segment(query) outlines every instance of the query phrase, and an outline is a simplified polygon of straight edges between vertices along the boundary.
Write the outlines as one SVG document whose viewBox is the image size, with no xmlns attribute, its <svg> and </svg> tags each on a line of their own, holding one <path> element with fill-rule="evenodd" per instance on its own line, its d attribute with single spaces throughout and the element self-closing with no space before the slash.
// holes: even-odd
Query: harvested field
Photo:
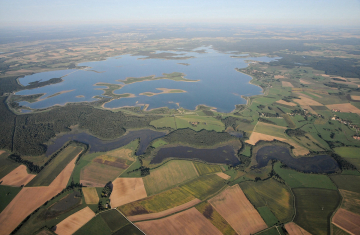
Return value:
<svg viewBox="0 0 360 235">
<path fill-rule="evenodd" d="M 221 172 L 222 170 L 220 166 L 218 165 L 208 164 L 196 162 L 194 162 L 194 165 L 199 174 L 199 175 L 203 175 L 217 172 Z"/>
<path fill-rule="evenodd" d="M 340 112 L 355 113 L 360 115 L 360 110 L 351 104 L 349 103 L 344 103 L 342 104 L 338 104 L 326 105 L 330 110 L 335 109 L 342 111 Z"/>
<path fill-rule="evenodd" d="M 70 235 L 74 233 L 89 221 L 95 216 L 95 214 L 89 207 L 85 207 L 85 208 L 71 215 L 64 220 L 57 224 L 56 227 L 55 233 L 61 235 Z"/>
<path fill-rule="evenodd" d="M 143 179 L 141 178 L 117 178 L 117 179 L 113 181 L 113 190 L 110 197 L 112 207 L 118 207 L 125 204 L 141 199 L 147 197 L 147 194 L 144 185 Z"/>
<path fill-rule="evenodd" d="M 4 150 L 0 150 L 0 155 L 4 153 L 6 152 Z"/>
<path fill-rule="evenodd" d="M 282 87 L 294 87 L 292 84 L 292 83 L 284 81 L 282 81 Z"/>
<path fill-rule="evenodd" d="M 222 172 L 219 172 L 215 174 L 219 175 L 218 176 L 226 180 L 230 179 L 232 177 Z"/>
<path fill-rule="evenodd" d="M 73 170 L 75 166 L 76 156 L 61 172 L 49 186 L 45 187 L 24 187 L 9 204 L 2 212 L 0 215 L 0 228 L 1 234 L 9 234 L 30 214 L 36 209 L 42 205 L 56 195 L 62 191 L 66 186 L 69 180 Z"/>
<path fill-rule="evenodd" d="M 124 169 L 99 163 L 95 162 L 91 162 L 91 163 L 82 168 L 80 175 L 80 184 L 81 182 L 84 186 L 93 187 L 104 187 L 106 183 L 115 179 L 124 171 Z"/>
<path fill-rule="evenodd" d="M 135 160 L 133 156 L 132 155 L 133 151 L 130 149 L 125 149 L 121 148 L 119 149 L 114 150 L 106 153 L 108 154 L 107 155 L 114 157 L 120 158 L 128 160 L 133 161 Z"/>
<path fill-rule="evenodd" d="M 285 76 L 281 75 L 275 75 L 274 78 L 276 79 L 280 79 L 285 78 Z"/>
<path fill-rule="evenodd" d="M 322 106 L 324 105 L 302 94 L 300 94 L 298 99 L 294 99 L 293 101 L 297 103 L 301 106 Z"/>
<path fill-rule="evenodd" d="M 336 213 L 333 218 L 332 221 L 335 225 L 347 232 L 351 234 L 360 234 L 360 215 L 356 214 L 340 208 Z"/>
<path fill-rule="evenodd" d="M 300 79 L 300 82 L 304 84 L 312 84 L 312 83 L 303 79 Z"/>
<path fill-rule="evenodd" d="M 28 174 L 27 169 L 28 168 L 24 165 L 21 165 L 19 166 L 4 177 L 0 180 L 1 184 L 4 185 L 20 187 L 20 186 L 25 185 L 33 179 L 36 175 L 32 174 Z"/>
<path fill-rule="evenodd" d="M 353 100 L 360 101 L 360 96 L 351 95 L 351 99 Z"/>
<path fill-rule="evenodd" d="M 185 181 L 190 180 L 199 176 L 195 168 L 193 163 L 191 161 L 177 160 L 173 160 L 166 163 L 158 168 L 151 170 L 151 174 L 143 178 L 144 183 L 147 195 L 153 195 L 160 192 L 170 188 L 176 185 Z"/>
<path fill-rule="evenodd" d="M 232 227 L 237 233 L 242 234 L 252 234 L 260 231 L 267 228 L 267 226 L 257 211 L 253 206 L 248 200 L 243 192 L 237 184 L 233 186 L 228 188 L 213 198 L 208 201 L 216 210 Z"/>
<path fill-rule="evenodd" d="M 283 104 L 284 105 L 291 106 L 294 107 L 292 106 L 296 106 L 298 105 L 292 102 L 288 102 L 284 100 L 279 100 L 277 101 L 276 102 L 276 103 Z"/>
<path fill-rule="evenodd" d="M 201 203 L 201 200 L 197 199 L 193 199 L 192 201 L 186 203 L 164 211 L 156 213 L 145 214 L 132 216 L 126 217 L 133 222 L 138 221 L 148 220 L 160 218 L 176 213 L 187 209 L 196 205 L 197 204 Z"/>
<path fill-rule="evenodd" d="M 293 222 L 291 222 L 284 225 L 284 226 L 286 230 L 289 234 L 290 235 L 311 235 L 311 234 Z"/>
<path fill-rule="evenodd" d="M 194 207 L 188 210 L 162 219 L 142 222 L 135 223 L 145 234 L 150 235 L 161 235 L 165 234 L 180 235 L 206 234 L 222 235 L 222 233 L 209 221 L 197 210 Z"/>
<path fill-rule="evenodd" d="M 360 214 L 360 193 L 357 193 L 341 189 L 339 190 L 343 198 L 341 208 L 354 213 Z"/>
<path fill-rule="evenodd" d="M 97 194 L 96 188 L 86 187 L 82 189 L 84 196 L 86 204 L 97 204 L 99 201 L 98 192 Z"/>
</svg>

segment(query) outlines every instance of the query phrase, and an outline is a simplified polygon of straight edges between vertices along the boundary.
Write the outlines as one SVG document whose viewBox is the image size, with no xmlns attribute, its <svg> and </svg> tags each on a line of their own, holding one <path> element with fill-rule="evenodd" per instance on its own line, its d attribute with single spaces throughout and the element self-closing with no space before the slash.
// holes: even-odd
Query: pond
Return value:
<svg viewBox="0 0 360 235">
<path fill-rule="evenodd" d="M 80 142 L 85 143 L 90 145 L 90 152 L 104 152 L 112 150 L 126 145 L 136 139 L 140 139 L 140 143 L 135 155 L 142 155 L 152 140 L 165 136 L 166 132 L 160 132 L 148 129 L 144 129 L 142 130 L 130 131 L 125 135 L 113 140 L 102 140 L 98 138 L 84 132 L 78 133 L 71 133 L 65 134 L 51 141 L 54 142 L 47 146 L 46 156 L 49 156 L 55 152 L 64 145 L 67 141 L 71 140 L 75 140 Z"/>
<path fill-rule="evenodd" d="M 288 148 L 279 146 L 266 146 L 261 148 L 257 151 L 256 158 L 258 164 L 257 167 L 260 168 L 266 166 L 270 160 L 275 159 L 282 162 L 284 164 L 293 169 L 309 173 L 311 172 L 316 173 L 330 173 L 335 172 L 339 170 L 339 166 L 337 162 L 331 157 L 327 155 L 319 155 L 312 157 L 307 157 L 293 158 L 290 153 Z"/>
<path fill-rule="evenodd" d="M 178 146 L 176 147 L 168 147 L 162 148 L 157 152 L 156 156 L 152 159 L 150 163 L 153 164 L 161 163 L 165 159 L 169 158 L 190 159 L 195 159 L 203 161 L 210 163 L 229 164 L 235 165 L 240 162 L 236 155 L 233 146 L 226 146 L 220 147 L 213 149 L 199 149 L 190 147 L 182 146 Z"/>
</svg>

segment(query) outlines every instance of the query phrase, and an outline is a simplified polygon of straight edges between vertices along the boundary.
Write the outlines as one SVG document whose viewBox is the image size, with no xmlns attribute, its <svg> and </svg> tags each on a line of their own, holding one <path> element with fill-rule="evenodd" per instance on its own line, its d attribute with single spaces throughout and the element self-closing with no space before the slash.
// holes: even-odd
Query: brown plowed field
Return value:
<svg viewBox="0 0 360 235">
<path fill-rule="evenodd" d="M 56 225 L 56 228 L 55 233 L 61 235 L 70 235 L 74 233 L 80 228 L 93 218 L 95 214 L 89 207 L 85 207 L 85 208 L 71 215 Z"/>
<path fill-rule="evenodd" d="M 320 103 L 310 98 L 310 97 L 303 94 L 299 95 L 298 99 L 294 99 L 293 101 L 297 103 L 301 106 L 322 106 L 324 105 Z"/>
<path fill-rule="evenodd" d="M 226 180 L 230 179 L 232 177 L 222 172 L 219 172 L 215 174 L 219 175 L 218 176 Z"/>
<path fill-rule="evenodd" d="M 113 190 L 110 197 L 110 201 L 112 208 L 116 207 L 138 200 L 147 197 L 147 195 L 142 178 L 117 178 L 117 179 L 113 181 Z"/>
<path fill-rule="evenodd" d="M 335 225 L 351 234 L 360 234 L 360 215 L 356 214 L 340 208 L 336 213 L 333 218 L 332 221 Z"/>
<path fill-rule="evenodd" d="M 86 204 L 97 204 L 99 201 L 98 192 L 97 194 L 96 188 L 88 187 L 86 187 L 82 189 L 84 196 Z"/>
<path fill-rule="evenodd" d="M 292 83 L 284 81 L 282 81 L 282 87 L 294 87 L 292 84 Z"/>
<path fill-rule="evenodd" d="M 284 226 L 286 230 L 289 234 L 290 235 L 311 235 L 310 233 L 303 229 L 299 226 L 293 222 L 289 222 L 291 223 L 284 224 L 286 225 Z"/>
<path fill-rule="evenodd" d="M 356 113 L 360 115 L 360 110 L 351 104 L 349 103 L 345 103 L 341 104 L 337 104 L 327 105 L 325 106 L 331 110 L 333 109 L 337 109 L 341 111 L 342 112 L 352 113 Z"/>
<path fill-rule="evenodd" d="M 194 206 L 200 203 L 202 201 L 198 199 L 195 199 L 191 200 L 191 201 L 176 207 L 160 212 L 156 213 L 144 214 L 140 215 L 130 216 L 127 217 L 129 220 L 134 222 L 137 221 L 147 220 L 161 218 L 189 208 Z"/>
<path fill-rule="evenodd" d="M 0 150 L 0 155 L 4 153 L 5 151 L 4 150 Z"/>
<path fill-rule="evenodd" d="M 300 82 L 304 84 L 312 84 L 312 83 L 305 80 L 304 79 L 300 79 Z"/>
<path fill-rule="evenodd" d="M 262 218 L 253 205 L 249 202 L 239 185 L 235 185 L 228 188 L 213 198 L 208 201 L 216 210 L 230 225 L 236 232 L 242 235 L 249 234 L 253 234 L 267 228 L 267 226 Z"/>
<path fill-rule="evenodd" d="M 25 186 L 25 185 L 33 179 L 36 175 L 32 174 L 28 174 L 27 169 L 28 168 L 24 165 L 21 165 L 19 166 L 4 177 L 0 180 L 2 185 L 6 185 L 19 187 L 23 185 Z"/>
<path fill-rule="evenodd" d="M 222 233 L 207 219 L 195 208 L 190 209 L 185 211 L 162 219 L 135 223 L 145 234 L 150 235 L 187 235 L 202 234 L 221 235 Z"/>
<path fill-rule="evenodd" d="M 62 191 L 66 186 L 74 169 L 77 155 L 64 169 L 55 179 L 49 186 L 45 187 L 24 187 L 1 213 L 0 216 L 0 235 L 5 234 L 9 234 L 30 214 L 36 209 L 42 205 L 56 195 Z"/>
</svg>

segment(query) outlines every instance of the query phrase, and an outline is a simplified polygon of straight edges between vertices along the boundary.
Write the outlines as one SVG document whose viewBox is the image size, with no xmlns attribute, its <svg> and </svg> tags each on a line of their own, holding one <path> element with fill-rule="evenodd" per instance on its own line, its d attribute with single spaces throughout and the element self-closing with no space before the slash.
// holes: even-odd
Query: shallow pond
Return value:
<svg viewBox="0 0 360 235">
<path fill-rule="evenodd" d="M 153 164 L 161 163 L 165 159 L 169 158 L 190 159 L 196 159 L 207 162 L 211 163 L 230 164 L 236 165 L 240 162 L 236 155 L 236 154 L 232 146 L 225 146 L 214 149 L 199 149 L 190 147 L 180 146 L 175 147 L 168 147 L 162 148 L 158 151 L 156 156 L 152 159 L 150 163 Z"/>
<path fill-rule="evenodd" d="M 261 148 L 257 151 L 256 158 L 258 165 L 256 166 L 260 168 L 267 165 L 270 160 L 275 159 L 280 161 L 284 164 L 293 169 L 298 170 L 303 172 L 324 173 L 330 173 L 339 170 L 338 163 L 331 157 L 327 155 L 319 155 L 312 157 L 306 157 L 294 158 L 291 156 L 288 148 L 279 146 L 266 146 Z"/>
</svg>

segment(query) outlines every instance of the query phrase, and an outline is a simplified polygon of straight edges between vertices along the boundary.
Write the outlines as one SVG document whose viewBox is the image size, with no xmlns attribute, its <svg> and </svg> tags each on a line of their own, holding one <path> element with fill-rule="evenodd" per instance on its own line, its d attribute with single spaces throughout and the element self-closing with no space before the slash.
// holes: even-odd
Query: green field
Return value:
<svg viewBox="0 0 360 235">
<path fill-rule="evenodd" d="M 19 187 L 15 187 L 0 185 L 0 214 L 12 200 L 20 191 L 23 188 Z"/>
<path fill-rule="evenodd" d="M 333 233 L 331 234 L 336 235 L 350 235 L 350 234 L 341 229 L 335 225 L 333 224 L 331 224 L 332 229 Z"/>
<path fill-rule="evenodd" d="M 275 227 L 272 228 L 267 230 L 263 232 L 257 233 L 257 235 L 281 235 L 284 234 L 280 232 L 280 233 L 278 232 L 282 229 L 280 228 L 278 229 Z"/>
<path fill-rule="evenodd" d="M 48 186 L 60 173 L 74 158 L 75 157 L 84 150 L 83 148 L 78 146 L 74 144 L 71 144 L 64 149 L 45 167 L 36 177 L 27 184 L 27 187 L 36 186 Z"/>
<path fill-rule="evenodd" d="M 7 175 L 9 173 L 21 164 L 12 161 L 7 158 L 9 154 L 5 152 L 6 153 L 1 154 L 0 157 L 0 179 Z"/>
<path fill-rule="evenodd" d="M 333 183 L 328 176 L 324 175 L 312 174 L 307 174 L 298 172 L 294 170 L 283 168 L 280 167 L 282 163 L 278 162 L 273 166 L 275 171 L 281 178 L 285 180 L 286 184 L 293 188 L 307 187 L 316 188 L 331 189 L 336 190 L 337 188 Z"/>
<path fill-rule="evenodd" d="M 205 175 L 193 180 L 190 182 L 182 186 L 181 188 L 187 191 L 193 195 L 197 198 L 201 200 L 203 200 L 209 196 L 217 192 L 218 191 L 226 185 L 226 181 L 218 176 L 214 174 L 215 175 Z"/>
<path fill-rule="evenodd" d="M 157 139 L 159 140 L 155 140 L 151 145 L 152 147 L 157 148 L 167 144 L 167 142 L 161 139 Z"/>
<path fill-rule="evenodd" d="M 294 222 L 304 229 L 312 234 L 330 234 L 330 218 L 332 214 L 335 210 L 340 202 L 341 198 L 338 191 L 325 189 L 307 188 L 297 188 L 293 190 L 295 196 L 296 214 Z"/>
<path fill-rule="evenodd" d="M 257 209 L 259 213 L 264 220 L 268 227 L 270 227 L 278 223 L 278 220 L 272 212 L 268 206 L 258 207 Z"/>
<path fill-rule="evenodd" d="M 156 195 L 121 206 L 118 209 L 127 216 L 135 215 L 139 214 L 148 213 L 154 213 L 163 211 L 184 204 L 196 198 L 188 192 L 180 188 L 175 188 L 170 190 L 169 190 Z"/>
<path fill-rule="evenodd" d="M 199 174 L 199 175 L 203 175 L 217 172 L 221 172 L 222 170 L 220 166 L 218 165 L 207 164 L 198 162 L 194 162 L 194 165 Z"/>
<path fill-rule="evenodd" d="M 275 136 L 283 138 L 287 138 L 287 136 L 285 133 L 285 128 L 278 126 L 261 122 L 258 122 L 254 130 L 256 132 L 266 134 L 268 135 Z"/>
<path fill-rule="evenodd" d="M 340 192 L 343 198 L 341 208 L 342 206 L 342 208 L 355 213 L 360 214 L 360 193 L 357 193 L 345 190 L 341 190 L 341 192 Z"/>
<path fill-rule="evenodd" d="M 110 229 L 105 222 L 102 217 L 103 216 L 97 215 L 88 222 L 73 234 L 76 235 L 99 235 L 97 234 L 111 235 L 112 233 Z"/>
<path fill-rule="evenodd" d="M 292 217 L 294 213 L 293 202 L 293 197 L 289 189 L 284 185 L 272 179 L 268 179 L 270 180 L 253 182 L 249 181 L 239 183 L 241 188 L 247 197 L 254 206 L 258 208 L 262 207 L 267 206 L 277 218 L 281 222 L 286 222 L 291 221 Z"/>
<path fill-rule="evenodd" d="M 358 169 L 360 170 L 360 153 L 359 155 L 360 148 L 354 147 L 338 147 L 333 150 L 337 153 L 337 154 L 344 158 L 351 163 Z"/>
<path fill-rule="evenodd" d="M 348 191 L 352 191 L 358 193 L 360 193 L 360 176 L 348 175 L 332 175 L 334 176 L 329 176 L 338 187 L 339 189 L 343 189 Z"/>
<path fill-rule="evenodd" d="M 175 186 L 185 181 L 198 177 L 198 173 L 195 169 L 194 165 L 191 161 L 181 160 L 173 160 L 164 164 L 157 168 L 150 170 L 150 175 L 143 178 L 144 183 L 147 194 L 149 196 L 160 192 Z"/>
<path fill-rule="evenodd" d="M 132 171 L 141 167 L 141 163 L 137 158 L 136 161 L 132 164 L 122 173 L 121 173 L 120 177 L 132 177 L 130 178 L 137 177 L 141 177 L 141 172 L 140 170 L 136 171 Z"/>
<path fill-rule="evenodd" d="M 236 235 L 237 233 L 233 229 L 221 215 L 207 202 L 203 202 L 195 207 L 198 211 L 204 215 L 209 221 L 225 235 Z"/>
<path fill-rule="evenodd" d="M 242 154 L 248 157 L 252 156 L 251 155 L 251 146 L 247 144 L 246 145 L 245 143 L 244 148 L 241 153 Z"/>
<path fill-rule="evenodd" d="M 175 117 L 163 117 L 165 118 L 161 118 L 150 122 L 150 125 L 154 126 L 156 128 L 161 128 L 168 127 L 174 129 L 178 129 L 176 128 Z"/>
<path fill-rule="evenodd" d="M 129 224 L 125 226 L 119 230 L 112 234 L 113 235 L 144 235 L 144 233 L 142 232 L 136 227 L 131 224 Z"/>
<path fill-rule="evenodd" d="M 112 232 L 114 232 L 131 223 L 118 211 L 115 209 L 111 209 L 113 210 L 108 210 L 104 212 L 100 213 L 100 215 L 103 219 Z"/>
</svg>

